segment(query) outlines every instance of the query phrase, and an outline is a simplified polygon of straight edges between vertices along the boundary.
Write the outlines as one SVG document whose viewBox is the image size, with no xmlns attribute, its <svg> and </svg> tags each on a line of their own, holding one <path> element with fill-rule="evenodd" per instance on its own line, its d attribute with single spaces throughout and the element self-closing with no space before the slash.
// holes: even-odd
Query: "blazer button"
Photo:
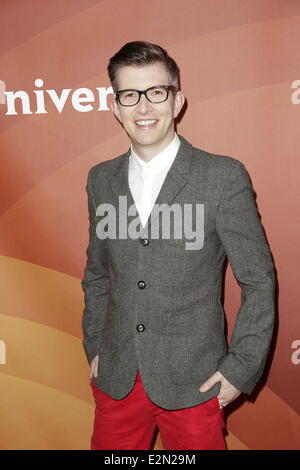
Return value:
<svg viewBox="0 0 300 470">
<path fill-rule="evenodd" d="M 141 280 L 137 283 L 137 284 L 140 289 L 144 289 L 146 286 L 146 285 L 145 281 Z"/>
<path fill-rule="evenodd" d="M 145 326 L 142 324 L 138 324 L 136 328 L 138 332 L 143 332 L 145 330 Z"/>
<path fill-rule="evenodd" d="M 145 245 L 145 247 L 149 245 L 150 242 L 149 239 L 145 238 L 146 239 L 141 239 L 141 243 L 142 243 L 144 247 Z"/>
</svg>

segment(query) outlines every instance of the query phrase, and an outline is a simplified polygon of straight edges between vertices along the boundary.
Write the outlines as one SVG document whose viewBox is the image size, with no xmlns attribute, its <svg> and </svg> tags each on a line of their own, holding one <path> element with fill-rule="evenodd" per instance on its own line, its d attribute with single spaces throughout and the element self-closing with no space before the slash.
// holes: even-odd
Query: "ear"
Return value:
<svg viewBox="0 0 300 470">
<path fill-rule="evenodd" d="M 177 91 L 174 101 L 174 110 L 173 117 L 176 118 L 180 112 L 184 104 L 185 100 L 185 98 L 182 92 L 181 91 Z"/>
<path fill-rule="evenodd" d="M 111 101 L 110 106 L 110 108 L 111 110 L 120 122 L 122 122 L 121 116 L 119 110 L 118 105 L 115 99 L 115 98 Z"/>
</svg>

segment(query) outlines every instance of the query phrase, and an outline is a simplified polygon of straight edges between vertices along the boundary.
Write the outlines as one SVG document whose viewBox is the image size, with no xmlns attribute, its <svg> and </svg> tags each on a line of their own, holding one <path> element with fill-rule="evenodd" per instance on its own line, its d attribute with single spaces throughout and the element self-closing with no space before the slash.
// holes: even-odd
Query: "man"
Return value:
<svg viewBox="0 0 300 470">
<path fill-rule="evenodd" d="M 263 371 L 272 336 L 274 321 L 274 267 L 253 197 L 253 189 L 244 165 L 233 157 L 216 155 L 195 148 L 174 130 L 174 121 L 182 109 L 185 99 L 179 88 L 177 65 L 163 48 L 140 40 L 125 44 L 110 60 L 108 70 L 114 93 L 111 109 L 130 138 L 131 148 L 123 155 L 90 168 L 87 183 L 90 225 L 86 264 L 82 286 L 85 293 L 85 307 L 83 315 L 83 344 L 90 367 L 90 381 L 96 404 L 92 449 L 149 449 L 157 425 L 165 449 L 225 449 L 223 408 L 243 393 L 250 394 Z M 241 302 L 229 349 L 224 336 L 224 312 L 220 301 L 224 258 L 227 257 L 241 289 Z M 129 229 L 120 235 L 119 227 Z"/>
</svg>

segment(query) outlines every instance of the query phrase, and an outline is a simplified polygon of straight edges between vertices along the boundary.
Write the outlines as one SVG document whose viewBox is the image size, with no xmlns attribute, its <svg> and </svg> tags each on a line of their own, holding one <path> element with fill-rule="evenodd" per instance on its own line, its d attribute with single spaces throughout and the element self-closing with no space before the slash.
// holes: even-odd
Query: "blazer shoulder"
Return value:
<svg viewBox="0 0 300 470">
<path fill-rule="evenodd" d="M 207 177 L 213 179 L 217 185 L 222 185 L 234 180 L 236 177 L 249 181 L 249 175 L 244 163 L 235 157 L 223 154 L 216 154 L 197 148 L 193 148 L 194 154 L 192 172 L 196 174 L 203 174 L 203 171 L 206 172 Z"/>
<path fill-rule="evenodd" d="M 244 167 L 244 164 L 238 159 L 232 156 L 224 154 L 217 154 L 206 151 L 205 150 L 193 147 L 195 159 L 196 164 L 200 165 L 204 163 L 212 169 L 214 168 L 217 170 L 222 170 L 231 172 L 233 170 L 238 167 Z"/>
<path fill-rule="evenodd" d="M 88 173 L 88 177 L 95 178 L 102 175 L 108 176 L 110 173 L 114 173 L 118 167 L 121 162 L 128 154 L 128 152 L 127 152 L 111 159 L 100 162 L 93 166 L 89 168 Z"/>
</svg>

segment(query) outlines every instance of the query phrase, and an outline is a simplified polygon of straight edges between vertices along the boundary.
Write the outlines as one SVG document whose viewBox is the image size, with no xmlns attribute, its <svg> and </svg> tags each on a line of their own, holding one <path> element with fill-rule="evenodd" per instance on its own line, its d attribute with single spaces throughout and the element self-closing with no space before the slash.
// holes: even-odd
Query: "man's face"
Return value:
<svg viewBox="0 0 300 470">
<path fill-rule="evenodd" d="M 174 139 L 174 119 L 179 113 L 184 103 L 184 96 L 179 90 L 175 97 L 170 90 L 168 98 L 165 102 L 159 103 L 152 103 L 148 101 L 145 95 L 141 95 L 140 101 L 136 105 L 128 107 L 124 107 L 114 100 L 111 105 L 111 109 L 122 124 L 125 130 L 129 136 L 135 151 L 139 154 L 155 155 L 165 148 Z M 144 90 L 157 85 L 171 85 L 169 76 L 164 64 L 158 62 L 153 64 L 141 67 L 131 66 L 125 66 L 119 69 L 117 77 L 118 87 L 118 91 L 126 89 Z"/>
</svg>

